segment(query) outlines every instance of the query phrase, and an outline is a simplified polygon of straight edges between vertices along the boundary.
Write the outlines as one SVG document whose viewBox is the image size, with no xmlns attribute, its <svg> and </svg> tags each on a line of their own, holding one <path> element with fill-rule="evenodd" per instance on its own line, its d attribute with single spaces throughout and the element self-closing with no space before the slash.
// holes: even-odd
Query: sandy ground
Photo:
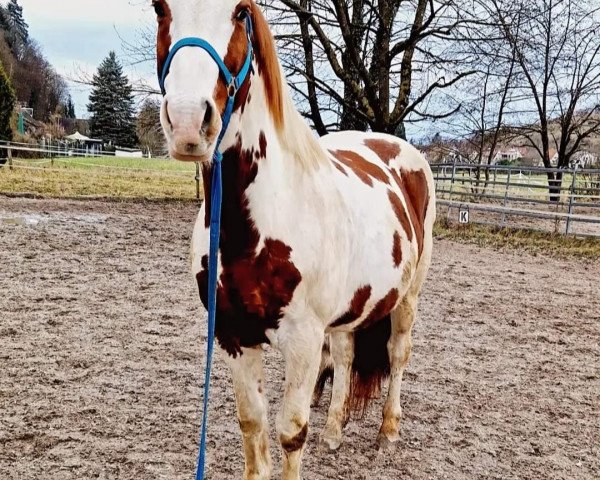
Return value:
<svg viewBox="0 0 600 480">
<path fill-rule="evenodd" d="M 205 321 L 188 269 L 189 241 L 196 209 L 193 204 L 150 204 L 50 201 L 0 198 L 0 479 L 193 479 L 199 421 Z M 422 298 L 413 357 L 404 382 L 402 439 L 394 453 L 378 454 L 373 446 L 379 424 L 381 403 L 376 404 L 364 420 L 347 425 L 343 447 L 333 455 L 318 447 L 318 432 L 325 422 L 325 405 L 315 410 L 304 465 L 304 479 L 600 479 L 600 265 L 583 260 L 563 260 L 441 241 L 436 244 L 434 264 Z M 221 359 L 217 357 L 210 416 L 209 479 L 240 479 L 243 463 L 230 379 Z M 281 391 L 282 367 L 278 353 L 268 354 L 269 395 L 271 399 L 271 426 Z M 272 443 L 276 474 L 281 471 L 280 454 Z"/>
</svg>

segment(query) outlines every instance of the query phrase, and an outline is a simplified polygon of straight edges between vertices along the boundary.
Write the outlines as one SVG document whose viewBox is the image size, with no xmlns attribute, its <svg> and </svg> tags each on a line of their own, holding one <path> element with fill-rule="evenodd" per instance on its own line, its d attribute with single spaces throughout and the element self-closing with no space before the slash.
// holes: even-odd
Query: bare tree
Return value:
<svg viewBox="0 0 600 480">
<path fill-rule="evenodd" d="M 137 118 L 136 129 L 140 145 L 144 151 L 150 151 L 154 156 L 166 154 L 166 147 L 164 137 L 160 123 L 160 102 L 155 99 L 148 98 L 143 103 Z"/>
<path fill-rule="evenodd" d="M 516 58 L 516 80 L 511 108 L 507 113 L 511 123 L 513 132 L 521 138 L 524 144 L 534 148 L 539 154 L 545 167 L 567 167 L 575 153 L 581 149 L 583 142 L 591 136 L 600 134 L 600 25 L 599 18 L 600 6 L 593 0 L 484 0 L 483 6 L 499 25 L 499 32 Z M 559 201 L 562 172 L 548 174 L 549 186 L 552 200 Z M 552 164 L 551 147 L 557 150 L 556 164 Z"/>
<path fill-rule="evenodd" d="M 375 2 L 366 0 L 262 0 L 277 35 L 281 58 L 304 115 L 310 120 L 320 135 L 333 130 L 353 128 L 383 132 L 404 136 L 404 123 L 409 119 L 414 122 L 446 117 L 457 111 L 457 105 L 447 111 L 428 108 L 432 95 L 455 84 L 474 72 L 464 58 L 452 48 L 459 36 L 457 32 L 477 22 L 457 0 L 379 0 Z"/>
<path fill-rule="evenodd" d="M 457 136 L 462 140 L 457 142 L 460 158 L 465 159 L 478 165 L 491 165 L 496 157 L 500 143 L 510 138 L 510 127 L 505 124 L 505 111 L 511 100 L 511 88 L 514 77 L 515 60 L 508 63 L 505 70 L 491 64 L 485 65 L 480 72 L 465 83 L 464 88 L 470 92 L 470 98 L 463 98 L 460 111 L 449 119 L 447 126 L 449 135 Z M 478 168 L 474 172 L 476 179 L 474 186 L 475 191 L 479 191 L 480 186 L 484 192 L 489 182 L 489 169 L 483 169 L 485 180 L 481 185 L 481 177 L 482 169 Z"/>
<path fill-rule="evenodd" d="M 444 109 L 434 101 L 435 94 L 457 84 L 463 79 L 475 73 L 470 61 L 453 46 L 466 34 L 458 32 L 478 22 L 460 0 L 298 0 L 259 0 L 275 32 L 281 60 L 298 106 L 320 135 L 342 129 L 372 130 L 405 136 L 404 125 L 408 119 L 414 123 L 446 118 L 458 110 L 459 104 Z M 155 61 L 155 33 L 152 27 L 140 30 L 136 43 L 122 43 L 131 65 Z M 141 85 L 136 88 L 142 95 L 156 93 L 152 87 Z"/>
<path fill-rule="evenodd" d="M 461 108 L 453 115 L 443 122 L 441 128 L 447 138 L 454 139 L 455 152 L 461 160 L 478 165 L 491 165 L 495 160 L 500 145 L 512 139 L 510 126 L 507 119 L 507 111 L 515 100 L 515 86 L 517 62 L 516 53 L 500 34 L 500 25 L 487 15 L 479 0 L 475 0 L 471 5 L 471 12 L 479 18 L 487 18 L 487 22 L 482 22 L 466 31 L 461 39 L 464 57 L 469 58 L 476 73 L 461 83 L 460 88 L 453 89 L 446 94 L 451 104 L 460 104 Z M 474 169 L 477 180 L 474 185 L 475 190 L 479 190 L 480 186 L 485 190 L 489 181 L 489 169 Z M 480 184 L 482 170 L 485 174 L 485 183 Z"/>
</svg>

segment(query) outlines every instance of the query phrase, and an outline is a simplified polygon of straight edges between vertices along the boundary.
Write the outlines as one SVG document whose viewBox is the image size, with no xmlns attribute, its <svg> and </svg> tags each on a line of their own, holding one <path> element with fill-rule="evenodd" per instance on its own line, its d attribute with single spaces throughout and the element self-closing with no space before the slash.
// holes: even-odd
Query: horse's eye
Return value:
<svg viewBox="0 0 600 480">
<path fill-rule="evenodd" d="M 236 18 L 239 21 L 244 21 L 248 18 L 249 14 L 249 12 L 247 9 L 243 8 L 237 13 Z"/>
<path fill-rule="evenodd" d="M 153 6 L 155 10 L 156 14 L 159 18 L 163 18 L 165 15 L 165 11 L 162 2 L 156 0 L 154 1 L 153 2 Z"/>
</svg>

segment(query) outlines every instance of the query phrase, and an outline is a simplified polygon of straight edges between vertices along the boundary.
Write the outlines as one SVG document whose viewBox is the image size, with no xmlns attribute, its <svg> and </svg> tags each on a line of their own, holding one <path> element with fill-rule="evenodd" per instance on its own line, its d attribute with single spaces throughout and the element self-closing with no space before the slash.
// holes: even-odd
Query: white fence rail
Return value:
<svg viewBox="0 0 600 480">
<path fill-rule="evenodd" d="M 533 229 L 582 236 L 600 237 L 600 170 L 574 169 L 551 169 L 494 165 L 487 166 L 453 163 L 453 164 L 431 164 L 435 180 L 438 203 L 449 219 L 458 221 L 460 212 L 468 211 L 471 222 L 491 225 Z M 148 176 L 155 175 L 181 177 L 190 175 L 183 172 L 169 172 L 114 165 L 101 165 L 85 161 L 85 157 L 99 157 L 82 150 L 72 150 L 72 155 L 67 155 L 59 148 L 45 148 L 23 144 L 0 142 L 0 167 L 30 170 L 34 175 L 36 171 L 54 169 L 61 173 L 61 166 L 75 165 L 88 168 L 91 176 L 101 171 L 108 176 L 125 176 L 131 173 L 143 173 Z M 13 150 L 40 154 L 40 160 L 21 160 L 12 156 Z M 197 198 L 201 197 L 201 175 L 197 166 L 195 177 L 189 179 L 195 181 Z M 549 176 L 558 175 L 559 179 L 551 181 L 552 193 L 549 187 Z M 110 158 L 115 155 L 103 155 Z"/>
<path fill-rule="evenodd" d="M 72 157 L 114 157 L 115 153 L 101 150 L 97 148 L 78 148 L 65 142 L 48 142 L 44 141 L 37 143 L 27 143 L 0 141 L 0 157 L 5 156 L 10 159 L 13 155 L 13 152 L 22 152 L 31 153 L 50 158 L 55 156 Z"/>
<path fill-rule="evenodd" d="M 550 169 L 530 167 L 473 165 L 453 163 L 455 164 L 431 164 L 435 179 L 438 204 L 445 209 L 448 219 L 459 218 L 461 210 L 469 212 L 469 221 L 502 227 L 507 226 L 534 229 L 574 235 L 600 237 L 600 170 L 578 169 Z"/>
</svg>

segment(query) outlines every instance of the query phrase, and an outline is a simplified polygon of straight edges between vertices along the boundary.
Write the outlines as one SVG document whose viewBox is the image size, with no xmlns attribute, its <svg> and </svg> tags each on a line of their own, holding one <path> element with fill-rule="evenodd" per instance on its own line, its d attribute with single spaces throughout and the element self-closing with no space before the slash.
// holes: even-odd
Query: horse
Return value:
<svg viewBox="0 0 600 480">
<path fill-rule="evenodd" d="M 433 176 L 426 161 L 416 148 L 393 136 L 381 133 L 339 132 L 318 139 L 295 108 L 268 23 L 254 0 L 153 0 L 158 19 L 157 66 L 160 75 L 175 43 L 186 37 L 201 38 L 210 43 L 230 72 L 238 72 L 251 55 L 252 67 L 244 83 L 235 89 L 235 100 L 227 130 L 222 132 L 224 115 L 232 90 L 215 59 L 199 48 L 183 48 L 172 58 L 166 75 L 160 116 L 171 158 L 200 163 L 206 197 L 194 227 L 192 243 L 192 267 L 202 303 L 207 306 L 208 263 L 211 184 L 216 144 L 221 142 L 223 198 L 218 261 L 216 343 L 231 370 L 245 457 L 244 480 L 269 479 L 272 473 L 262 353 L 268 344 L 281 352 L 284 363 L 284 394 L 275 425 L 282 450 L 283 480 L 299 480 L 308 431 L 311 404 L 331 372 L 333 377 L 331 401 L 321 441 L 333 451 L 341 446 L 343 427 L 353 411 L 364 412 L 371 399 L 381 393 L 383 380 L 390 379 L 377 446 L 388 448 L 399 440 L 401 411 L 400 392 L 403 373 L 411 354 L 411 336 L 419 296 L 431 262 L 433 226 L 436 212 Z"/>
</svg>

